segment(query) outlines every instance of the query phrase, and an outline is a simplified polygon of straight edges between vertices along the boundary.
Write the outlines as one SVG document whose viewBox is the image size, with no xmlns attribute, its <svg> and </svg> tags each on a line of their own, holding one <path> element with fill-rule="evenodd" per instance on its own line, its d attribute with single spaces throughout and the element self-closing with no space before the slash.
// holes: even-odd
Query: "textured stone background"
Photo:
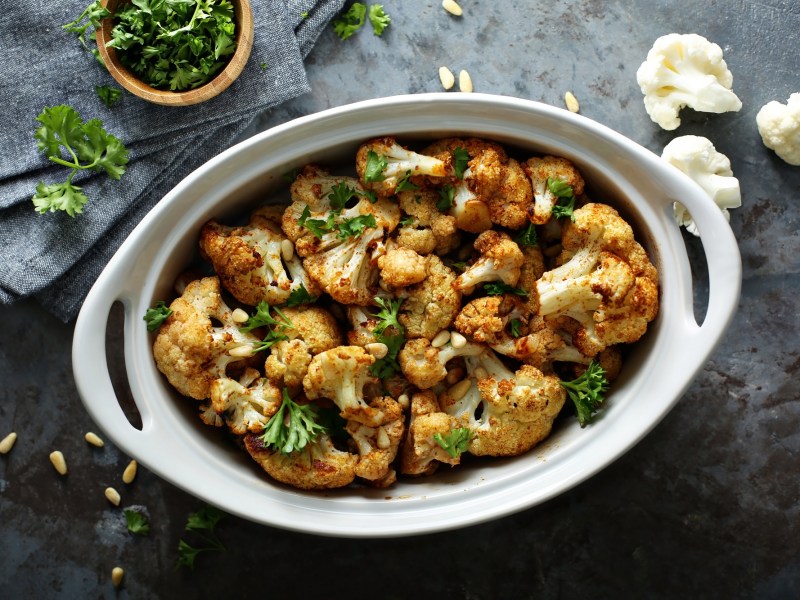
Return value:
<svg viewBox="0 0 800 600">
<path fill-rule="evenodd" d="M 559 498 L 516 515 L 462 530 L 405 539 L 341 540 L 295 534 L 229 517 L 219 527 L 227 552 L 202 556 L 195 572 L 173 568 L 186 516 L 203 504 L 142 469 L 133 485 L 124 487 L 118 478 L 129 459 L 110 445 L 99 451 L 83 442 L 83 432 L 94 428 L 75 390 L 71 369 L 71 329 L 28 302 L 6 309 L 0 334 L 0 438 L 13 429 L 21 436 L 13 451 L 0 459 L 0 598 L 169 598 L 174 597 L 305 598 L 333 594 L 358 598 L 436 597 L 441 598 L 800 598 L 800 344 L 798 340 L 800 298 L 798 217 L 800 168 L 788 166 L 762 146 L 754 120 L 762 104 L 800 90 L 800 5 L 793 0 L 706 0 L 695 2 L 567 0 L 559 2 L 463 2 L 463 18 L 448 17 L 437 0 L 383 1 L 394 22 L 381 39 L 366 29 L 344 43 L 327 30 L 306 62 L 313 92 L 262 116 L 260 130 L 302 115 L 361 99 L 440 90 L 436 71 L 441 64 L 471 72 L 476 91 L 509 95 L 560 105 L 568 88 L 581 100 L 581 113 L 625 134 L 657 153 L 676 135 L 693 134 L 708 136 L 731 160 L 742 187 L 743 207 L 732 211 L 731 225 L 743 251 L 744 279 L 739 313 L 726 337 L 676 408 L 634 449 L 603 472 Z M 647 118 L 634 74 L 656 37 L 671 32 L 702 34 L 722 46 L 744 109 L 723 115 L 684 114 L 684 124 L 675 132 L 663 132 Z M 123 492 L 123 506 L 140 506 L 149 515 L 153 532 L 144 539 L 128 535 L 120 510 L 111 508 L 101 494 L 108 484 Z M 698 311 L 702 311 L 706 290 L 702 248 L 697 239 L 685 236 L 696 277 Z M 65 480 L 56 475 L 46 457 L 56 447 L 66 454 L 72 472 Z M 110 582 L 110 569 L 119 563 L 127 570 L 124 586 L 115 592 Z"/>
</svg>

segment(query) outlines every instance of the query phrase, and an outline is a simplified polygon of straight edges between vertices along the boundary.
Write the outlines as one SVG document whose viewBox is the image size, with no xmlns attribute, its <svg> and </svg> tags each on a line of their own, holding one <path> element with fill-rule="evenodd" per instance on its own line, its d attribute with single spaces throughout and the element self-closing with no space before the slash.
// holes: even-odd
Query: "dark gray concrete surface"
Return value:
<svg viewBox="0 0 800 600">
<path fill-rule="evenodd" d="M 13 429 L 20 437 L 13 451 L 0 458 L 0 598 L 306 598 L 333 595 L 358 598 L 800 598 L 800 343 L 798 339 L 800 300 L 798 213 L 800 206 L 800 167 L 789 167 L 761 144 L 754 118 L 762 104 L 800 90 L 800 5 L 794 0 L 706 0 L 695 2 L 567 0 L 559 2 L 463 2 L 464 17 L 450 18 L 436 0 L 386 1 L 393 23 L 380 40 L 366 28 L 345 43 L 326 30 L 307 62 L 313 92 L 262 116 L 257 129 L 264 129 L 301 115 L 365 98 L 440 90 L 437 68 L 468 69 L 477 91 L 532 99 L 561 106 L 565 90 L 573 90 L 584 114 L 619 131 L 658 153 L 675 135 L 703 134 L 729 157 L 742 186 L 743 206 L 732 211 L 731 225 L 739 241 L 745 268 L 739 314 L 719 347 L 675 409 L 632 451 L 589 481 L 543 505 L 497 521 L 450 532 L 401 539 L 361 540 L 318 538 L 226 518 L 218 531 L 228 550 L 200 556 L 196 571 L 174 569 L 186 516 L 203 504 L 142 469 L 132 485 L 119 481 L 128 459 L 109 444 L 98 450 L 83 441 L 84 432 L 95 429 L 76 392 L 71 372 L 71 325 L 61 324 L 31 301 L 4 310 L 0 339 L 0 438 Z M 684 123 L 676 132 L 664 132 L 647 118 L 634 74 L 656 37 L 669 32 L 699 33 L 722 46 L 744 109 L 739 112 L 713 116 L 684 111 Z M 127 534 L 120 509 L 133 506 L 147 512 L 153 529 L 147 538 Z M 685 235 L 696 277 L 698 311 L 702 312 L 705 287 L 702 247 L 697 239 Z M 65 479 L 57 475 L 47 459 L 53 449 L 64 451 L 71 472 Z M 120 508 L 111 507 L 102 494 L 112 484 L 123 496 Z M 127 570 L 123 586 L 115 591 L 109 577 L 115 564 Z"/>
</svg>

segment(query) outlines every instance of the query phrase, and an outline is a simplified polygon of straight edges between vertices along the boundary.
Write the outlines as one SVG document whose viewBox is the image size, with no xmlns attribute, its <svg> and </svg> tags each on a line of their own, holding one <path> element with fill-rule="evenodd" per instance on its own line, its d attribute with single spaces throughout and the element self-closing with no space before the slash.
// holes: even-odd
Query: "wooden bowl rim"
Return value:
<svg viewBox="0 0 800 600">
<path fill-rule="evenodd" d="M 111 5 L 112 16 L 103 19 L 95 34 L 99 53 L 113 79 L 133 95 L 155 104 L 170 106 L 186 106 L 196 104 L 214 98 L 230 86 L 241 73 L 249 58 L 253 47 L 254 24 L 249 0 L 230 0 L 234 7 L 236 26 L 236 49 L 225 67 L 209 82 L 197 88 L 178 92 L 157 89 L 145 83 L 120 62 L 115 48 L 109 48 L 105 46 L 111 39 L 111 31 L 113 27 L 113 10 L 127 0 L 101 0 L 101 5 L 105 8 Z"/>
</svg>

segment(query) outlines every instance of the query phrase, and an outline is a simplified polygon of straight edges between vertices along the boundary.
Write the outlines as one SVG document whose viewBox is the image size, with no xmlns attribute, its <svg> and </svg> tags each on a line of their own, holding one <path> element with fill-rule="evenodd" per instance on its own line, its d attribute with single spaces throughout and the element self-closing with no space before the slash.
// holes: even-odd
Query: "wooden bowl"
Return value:
<svg viewBox="0 0 800 600">
<path fill-rule="evenodd" d="M 111 32 L 114 26 L 113 15 L 118 7 L 129 0 L 102 0 L 102 6 L 109 10 L 113 16 L 102 20 L 102 26 L 96 32 L 96 39 L 99 52 L 111 75 L 123 88 L 138 97 L 152 103 L 171 106 L 186 106 L 196 104 L 213 98 L 229 87 L 241 73 L 250 55 L 253 43 L 254 24 L 249 0 L 230 0 L 234 7 L 234 18 L 236 25 L 236 50 L 225 67 L 209 82 L 197 88 L 181 91 L 173 91 L 157 89 L 140 80 L 134 73 L 120 62 L 115 48 L 109 48 L 105 45 L 111 40 Z"/>
</svg>

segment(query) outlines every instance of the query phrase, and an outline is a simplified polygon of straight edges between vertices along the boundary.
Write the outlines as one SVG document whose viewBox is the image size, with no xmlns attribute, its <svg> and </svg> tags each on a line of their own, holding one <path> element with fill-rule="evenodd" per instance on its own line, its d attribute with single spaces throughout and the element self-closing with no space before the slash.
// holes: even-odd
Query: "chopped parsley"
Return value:
<svg viewBox="0 0 800 600">
<path fill-rule="evenodd" d="M 472 435 L 470 428 L 465 427 L 453 429 L 445 435 L 437 433 L 432 436 L 440 447 L 444 449 L 452 458 L 458 458 L 460 454 L 468 449 Z"/>
<path fill-rule="evenodd" d="M 465 170 L 467 169 L 470 158 L 468 152 L 464 148 L 458 147 L 454 149 L 452 154 L 454 161 L 454 170 L 456 175 L 459 179 L 463 179 Z"/>
<path fill-rule="evenodd" d="M 160 327 L 173 312 L 166 304 L 165 302 L 159 300 L 154 307 L 148 308 L 145 312 L 143 318 L 146 322 L 147 330 L 152 332 L 160 328 Z"/>
</svg>

